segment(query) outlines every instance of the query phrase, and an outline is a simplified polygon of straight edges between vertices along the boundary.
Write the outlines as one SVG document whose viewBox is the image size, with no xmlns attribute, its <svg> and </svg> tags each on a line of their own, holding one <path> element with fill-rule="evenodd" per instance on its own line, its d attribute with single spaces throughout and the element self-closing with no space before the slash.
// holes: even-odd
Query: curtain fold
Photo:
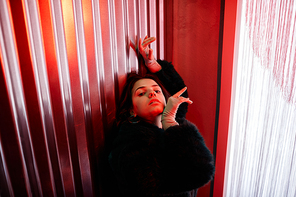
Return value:
<svg viewBox="0 0 296 197">
<path fill-rule="evenodd" d="M 224 196 L 296 196 L 296 81 L 295 77 L 296 65 L 296 31 L 296 1 L 292 0 L 241 0 L 238 13 L 241 17 L 238 23 L 236 57 L 234 68 L 234 76 L 230 128 L 228 143 L 227 161 L 224 191 Z"/>
</svg>

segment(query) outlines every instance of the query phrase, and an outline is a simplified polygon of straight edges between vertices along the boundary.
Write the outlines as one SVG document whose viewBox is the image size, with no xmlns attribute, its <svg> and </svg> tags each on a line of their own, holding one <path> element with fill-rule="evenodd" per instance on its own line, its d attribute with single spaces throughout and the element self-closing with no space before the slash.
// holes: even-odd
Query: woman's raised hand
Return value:
<svg viewBox="0 0 296 197">
<path fill-rule="evenodd" d="M 173 126 L 178 125 L 178 124 L 175 119 L 176 114 L 180 104 L 185 102 L 189 104 L 190 104 L 194 103 L 188 98 L 182 97 L 181 95 L 186 91 L 187 87 L 185 87 L 169 98 L 166 106 L 163 112 L 162 117 L 162 125 L 164 130 L 165 130 L 171 126 Z"/>
<path fill-rule="evenodd" d="M 141 43 L 142 39 L 140 37 L 139 40 L 139 51 L 141 55 L 142 55 L 145 60 L 146 63 L 146 59 L 151 60 L 155 59 L 154 58 L 153 54 L 153 50 L 148 47 L 149 44 L 153 43 L 156 39 L 155 37 L 150 37 L 146 36 L 143 41 L 143 43 Z"/>
<path fill-rule="evenodd" d="M 138 45 L 136 45 L 131 42 L 130 41 L 130 45 L 134 50 L 136 52 L 138 48 L 139 50 L 139 52 L 142 56 L 144 58 L 145 64 L 149 70 L 150 72 L 154 73 L 159 71 L 160 69 L 161 71 L 161 66 L 159 65 L 155 59 L 153 54 L 153 50 L 148 47 L 149 44 L 153 43 L 156 39 L 155 37 L 150 37 L 146 36 L 143 41 L 143 44 L 141 38 L 139 38 L 139 42 Z"/>
</svg>

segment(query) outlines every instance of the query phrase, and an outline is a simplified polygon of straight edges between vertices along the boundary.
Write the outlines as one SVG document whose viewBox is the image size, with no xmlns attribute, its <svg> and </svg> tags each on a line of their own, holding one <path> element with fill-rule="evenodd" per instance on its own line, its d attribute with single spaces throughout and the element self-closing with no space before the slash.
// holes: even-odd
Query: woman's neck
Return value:
<svg viewBox="0 0 296 197">
<path fill-rule="evenodd" d="M 161 120 L 162 114 L 160 114 L 150 120 L 148 120 L 146 119 L 145 121 L 151 124 L 155 125 L 160 128 L 162 128 L 162 125 Z"/>
<path fill-rule="evenodd" d="M 162 114 L 161 114 L 157 116 L 155 120 L 155 123 L 154 123 L 157 127 L 162 128 L 162 125 L 161 120 Z"/>
</svg>

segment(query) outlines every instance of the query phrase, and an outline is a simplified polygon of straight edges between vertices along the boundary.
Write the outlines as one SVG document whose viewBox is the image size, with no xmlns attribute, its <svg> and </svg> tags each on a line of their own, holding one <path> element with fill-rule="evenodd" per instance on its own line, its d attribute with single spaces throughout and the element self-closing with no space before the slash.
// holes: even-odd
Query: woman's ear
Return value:
<svg viewBox="0 0 296 197">
<path fill-rule="evenodd" d="M 130 109 L 130 115 L 136 117 L 136 115 L 133 109 Z"/>
</svg>

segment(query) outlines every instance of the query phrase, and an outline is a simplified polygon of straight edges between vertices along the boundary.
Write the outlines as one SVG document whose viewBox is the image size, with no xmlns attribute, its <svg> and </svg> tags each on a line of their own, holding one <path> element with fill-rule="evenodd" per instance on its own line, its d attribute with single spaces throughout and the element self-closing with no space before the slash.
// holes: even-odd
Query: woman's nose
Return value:
<svg viewBox="0 0 296 197">
<path fill-rule="evenodd" d="M 156 94 L 153 90 L 149 95 L 149 98 L 157 96 L 156 95 Z"/>
</svg>

